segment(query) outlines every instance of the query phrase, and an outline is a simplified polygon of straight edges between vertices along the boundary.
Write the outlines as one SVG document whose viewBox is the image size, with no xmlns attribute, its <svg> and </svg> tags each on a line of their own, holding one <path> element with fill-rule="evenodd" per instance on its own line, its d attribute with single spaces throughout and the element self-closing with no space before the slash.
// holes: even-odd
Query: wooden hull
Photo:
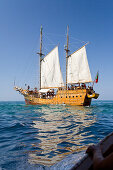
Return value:
<svg viewBox="0 0 113 170">
<path fill-rule="evenodd" d="M 78 89 L 76 90 L 59 90 L 55 96 L 50 98 L 39 98 L 32 96 L 34 95 L 29 95 L 23 94 L 25 99 L 26 104 L 29 105 L 42 105 L 46 104 L 44 105 L 53 104 L 60 104 L 73 105 L 86 106 L 90 106 L 92 98 L 88 98 L 87 95 L 87 90 L 85 89 Z"/>
</svg>

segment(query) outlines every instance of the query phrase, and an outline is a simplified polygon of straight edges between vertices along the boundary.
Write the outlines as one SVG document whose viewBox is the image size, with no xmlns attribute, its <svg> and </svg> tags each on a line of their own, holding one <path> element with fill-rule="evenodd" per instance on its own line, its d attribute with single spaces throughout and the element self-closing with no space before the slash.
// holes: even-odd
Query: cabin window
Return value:
<svg viewBox="0 0 113 170">
<path fill-rule="evenodd" d="M 67 99 L 67 96 L 66 97 Z"/>
<path fill-rule="evenodd" d="M 68 97 L 71 98 L 71 96 Z"/>
<path fill-rule="evenodd" d="M 76 97 L 78 97 L 77 95 Z"/>
<path fill-rule="evenodd" d="M 80 97 L 82 97 L 81 94 Z"/>
<path fill-rule="evenodd" d="M 73 97 L 74 99 L 74 96 Z"/>
<path fill-rule="evenodd" d="M 62 99 L 62 96 L 61 97 Z"/>
</svg>

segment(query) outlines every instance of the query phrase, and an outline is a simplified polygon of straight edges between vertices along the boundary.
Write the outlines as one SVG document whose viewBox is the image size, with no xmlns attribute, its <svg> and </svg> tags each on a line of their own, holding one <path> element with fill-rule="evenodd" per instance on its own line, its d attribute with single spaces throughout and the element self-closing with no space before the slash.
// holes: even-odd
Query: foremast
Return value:
<svg viewBox="0 0 113 170">
<path fill-rule="evenodd" d="M 40 35 L 40 52 L 36 54 L 39 54 L 40 58 L 40 90 L 41 88 L 41 63 L 43 54 L 42 53 L 42 31 L 43 29 L 41 24 Z"/>
<path fill-rule="evenodd" d="M 67 26 L 67 44 L 65 49 L 66 53 L 66 92 L 67 90 L 67 69 L 68 63 L 68 59 L 69 55 L 68 57 L 69 49 L 69 35 L 68 34 L 69 30 L 69 26 Z"/>
</svg>

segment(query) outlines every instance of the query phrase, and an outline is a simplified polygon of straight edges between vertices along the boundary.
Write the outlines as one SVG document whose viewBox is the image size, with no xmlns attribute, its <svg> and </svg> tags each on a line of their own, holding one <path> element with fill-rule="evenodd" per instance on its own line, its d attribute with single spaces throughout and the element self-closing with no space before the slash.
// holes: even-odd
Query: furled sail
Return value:
<svg viewBox="0 0 113 170">
<path fill-rule="evenodd" d="M 90 72 L 87 58 L 85 46 L 82 47 L 82 48 L 72 54 L 68 57 L 67 73 L 67 83 L 81 83 L 92 82 L 92 80 Z"/>
<path fill-rule="evenodd" d="M 63 79 L 60 67 L 59 59 L 58 50 L 58 46 L 56 47 L 46 56 L 44 58 L 41 62 L 41 88 L 59 87 L 64 86 Z"/>
</svg>

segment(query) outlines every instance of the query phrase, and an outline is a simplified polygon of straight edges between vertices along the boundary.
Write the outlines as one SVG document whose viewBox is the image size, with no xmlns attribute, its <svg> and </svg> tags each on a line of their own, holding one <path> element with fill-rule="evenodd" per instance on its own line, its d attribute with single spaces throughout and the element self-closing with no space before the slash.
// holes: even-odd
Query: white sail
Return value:
<svg viewBox="0 0 113 170">
<path fill-rule="evenodd" d="M 67 73 L 67 83 L 81 83 L 92 82 L 92 80 L 89 67 L 87 58 L 85 46 L 83 47 L 69 56 L 68 58 Z"/>
<path fill-rule="evenodd" d="M 41 62 L 41 88 L 59 87 L 64 86 L 62 75 L 60 67 L 59 59 L 58 50 L 58 46 L 56 47 L 46 56 L 44 58 Z"/>
</svg>

